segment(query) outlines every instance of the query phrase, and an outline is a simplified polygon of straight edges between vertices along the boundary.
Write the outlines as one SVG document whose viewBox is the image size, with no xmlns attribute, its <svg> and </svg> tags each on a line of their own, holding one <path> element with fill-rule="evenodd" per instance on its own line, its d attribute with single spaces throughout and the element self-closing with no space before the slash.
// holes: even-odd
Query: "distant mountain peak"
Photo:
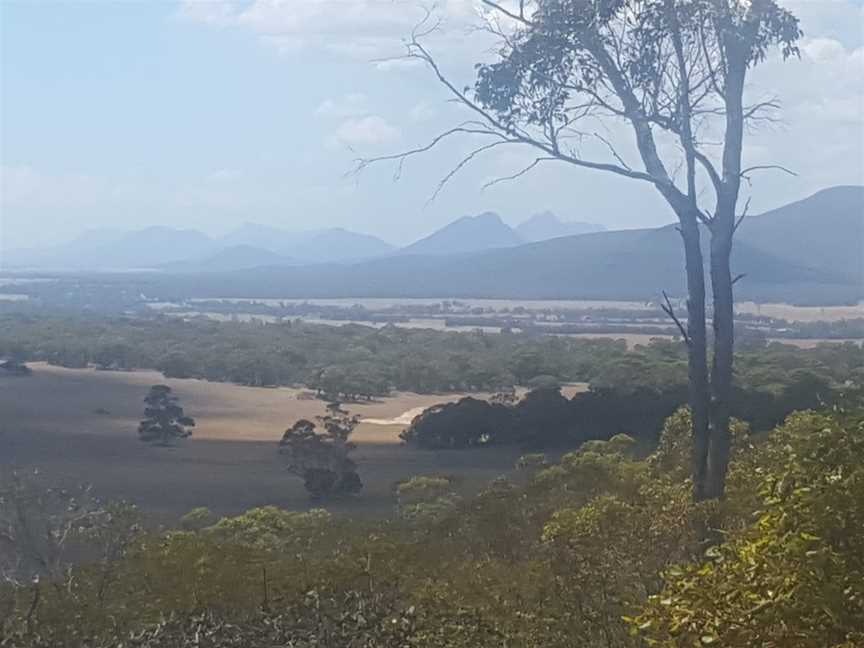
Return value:
<svg viewBox="0 0 864 648">
<path fill-rule="evenodd" d="M 531 242 L 537 242 L 554 238 L 606 231 L 604 226 L 591 223 L 562 221 L 554 212 L 547 210 L 533 215 L 516 227 L 517 233 L 525 240 Z"/>
<path fill-rule="evenodd" d="M 402 249 L 402 254 L 429 255 L 442 255 L 461 254 L 489 249 L 513 247 L 524 242 L 514 230 L 504 223 L 500 216 L 495 212 L 488 211 L 475 215 L 467 215 L 459 218 L 420 240 Z"/>
<path fill-rule="evenodd" d="M 475 220 L 473 221 L 503 224 L 503 221 L 497 212 L 491 211 L 485 211 L 481 213 L 474 216 L 466 216 L 462 219 Z"/>
</svg>

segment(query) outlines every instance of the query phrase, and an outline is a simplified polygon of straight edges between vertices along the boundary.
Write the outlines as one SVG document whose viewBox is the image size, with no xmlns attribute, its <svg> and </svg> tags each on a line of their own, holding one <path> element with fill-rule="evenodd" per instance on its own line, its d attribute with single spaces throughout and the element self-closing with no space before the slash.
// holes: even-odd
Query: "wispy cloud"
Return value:
<svg viewBox="0 0 864 648">
<path fill-rule="evenodd" d="M 376 147 L 387 144 L 393 144 L 401 139 L 401 130 L 379 115 L 368 115 L 360 118 L 353 118 L 343 121 L 332 135 L 327 139 L 326 143 L 329 148 L 335 148 L 346 147 L 352 149 L 359 147 Z"/>
<path fill-rule="evenodd" d="M 465 26 L 475 22 L 484 5 L 478 0 L 442 0 L 426 5 L 415 0 L 257 0 L 243 2 L 181 0 L 179 14 L 182 18 L 217 27 L 231 26 L 249 30 L 282 52 L 315 49 L 357 60 L 370 60 L 398 55 L 403 50 L 403 41 L 431 9 L 432 21 L 441 23 L 442 33 L 450 29 L 464 33 Z M 405 69 L 406 63 L 384 62 L 378 65 L 381 70 Z M 467 46 L 467 39 L 461 38 L 458 42 Z"/>
</svg>

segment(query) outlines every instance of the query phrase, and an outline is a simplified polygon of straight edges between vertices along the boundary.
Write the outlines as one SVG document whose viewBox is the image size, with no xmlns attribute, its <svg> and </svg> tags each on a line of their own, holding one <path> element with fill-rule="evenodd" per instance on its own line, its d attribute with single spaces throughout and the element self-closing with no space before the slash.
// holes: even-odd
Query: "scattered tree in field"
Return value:
<svg viewBox="0 0 864 648">
<path fill-rule="evenodd" d="M 487 30 L 501 41 L 497 62 L 478 65 L 475 86 L 463 89 L 447 76 L 423 41 L 437 28 L 428 20 L 416 28 L 408 42 L 406 58 L 423 62 L 456 102 L 467 108 L 472 117 L 419 147 L 399 154 L 359 161 L 358 170 L 383 159 L 403 162 L 454 136 L 468 136 L 479 142 L 439 184 L 436 193 L 464 166 L 482 154 L 506 145 L 532 148 L 537 157 L 524 168 L 488 184 L 521 177 L 539 165 L 554 161 L 584 169 L 608 173 L 654 187 L 675 214 L 683 242 L 688 295 L 686 323 L 678 318 L 668 297 L 663 309 L 675 321 L 688 348 L 689 393 L 694 439 L 692 474 L 695 500 L 723 497 L 728 463 L 733 351 L 733 286 L 736 281 L 730 269 L 732 238 L 745 213 L 737 212 L 741 181 L 755 171 L 776 166 L 743 167 L 743 137 L 747 127 L 770 119 L 778 104 L 773 100 L 745 101 L 744 93 L 746 74 L 776 47 L 784 58 L 798 54 L 799 21 L 774 0 L 521 0 L 517 3 L 483 0 Z M 713 297 L 714 353 L 709 377 L 706 325 L 706 288 L 700 230 L 704 225 L 710 237 L 710 269 Z M 621 124 L 623 135 L 615 136 L 611 124 Z M 624 148 L 636 151 L 631 161 Z"/>
<path fill-rule="evenodd" d="M 193 418 L 185 415 L 183 408 L 179 405 L 178 397 L 173 394 L 171 388 L 165 385 L 153 385 L 144 400 L 145 404 L 144 418 L 140 423 L 138 429 L 139 438 L 143 441 L 154 445 L 167 446 L 176 440 L 189 437 L 192 433 L 189 428 L 196 426 Z"/>
<path fill-rule="evenodd" d="M 305 487 L 313 499 L 320 499 L 333 495 L 353 494 L 362 490 L 362 483 L 356 471 L 356 464 L 349 456 L 356 446 L 348 439 L 359 422 L 359 417 L 341 408 L 340 402 L 327 404 L 327 414 L 316 418 L 321 428 L 315 422 L 305 419 L 299 420 L 285 432 L 279 444 L 279 452 L 285 457 L 288 470 L 303 479 Z"/>
</svg>

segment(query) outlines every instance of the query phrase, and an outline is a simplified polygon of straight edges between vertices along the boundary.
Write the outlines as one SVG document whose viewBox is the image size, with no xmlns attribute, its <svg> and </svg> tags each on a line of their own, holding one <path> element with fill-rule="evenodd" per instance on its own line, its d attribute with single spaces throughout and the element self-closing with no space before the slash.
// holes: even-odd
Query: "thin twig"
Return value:
<svg viewBox="0 0 864 648">
<path fill-rule="evenodd" d="M 735 233 L 743 221 L 746 217 L 748 212 L 751 200 L 751 197 L 748 197 L 743 211 L 734 224 L 732 232 Z"/>
<path fill-rule="evenodd" d="M 778 170 L 786 173 L 796 178 L 798 175 L 797 173 L 781 165 L 774 165 L 758 165 L 749 167 L 741 171 L 740 176 L 743 177 L 747 174 L 754 171 L 765 170 Z"/>
<path fill-rule="evenodd" d="M 517 179 L 527 173 L 543 161 L 553 161 L 557 158 L 549 157 L 538 157 L 528 165 L 516 173 L 511 175 L 496 178 L 486 183 L 482 187 L 484 190 L 500 183 Z"/>
</svg>

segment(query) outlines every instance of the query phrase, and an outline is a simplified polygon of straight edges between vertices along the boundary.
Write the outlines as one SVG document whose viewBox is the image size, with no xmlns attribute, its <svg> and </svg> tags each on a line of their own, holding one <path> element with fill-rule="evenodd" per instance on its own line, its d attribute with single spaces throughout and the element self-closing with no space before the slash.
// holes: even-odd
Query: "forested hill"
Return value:
<svg viewBox="0 0 864 648">
<path fill-rule="evenodd" d="M 653 299 L 663 290 L 676 295 L 684 294 L 683 254 L 679 235 L 673 225 L 654 229 L 607 231 L 559 238 L 507 248 L 444 257 L 432 255 L 405 255 L 377 259 L 351 265 L 324 265 L 301 267 L 269 267 L 208 276 L 151 277 L 151 292 L 163 298 L 190 296 L 311 298 L 342 297 L 473 297 L 537 299 Z M 733 272 L 747 275 L 735 288 L 738 299 L 818 304 L 850 302 L 864 298 L 864 278 L 861 271 L 864 252 L 864 187 L 836 187 L 763 215 L 744 220 L 733 254 Z M 707 247 L 707 232 L 702 242 Z"/>
</svg>

